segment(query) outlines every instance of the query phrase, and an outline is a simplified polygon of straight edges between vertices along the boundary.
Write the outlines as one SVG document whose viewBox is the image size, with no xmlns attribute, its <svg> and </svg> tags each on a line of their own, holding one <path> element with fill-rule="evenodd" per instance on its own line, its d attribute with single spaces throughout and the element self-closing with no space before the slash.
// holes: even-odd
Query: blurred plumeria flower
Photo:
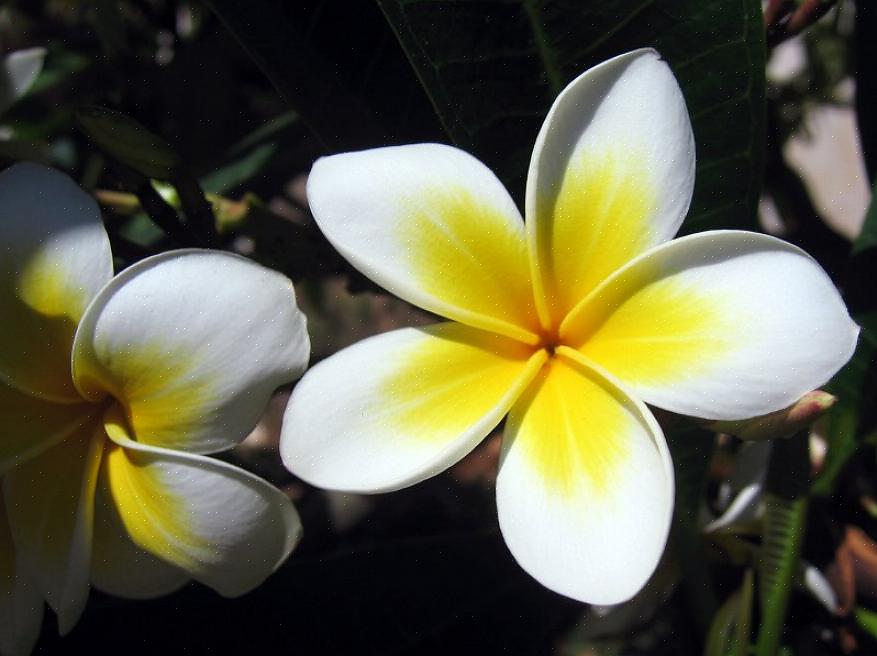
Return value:
<svg viewBox="0 0 877 656">
<path fill-rule="evenodd" d="M 654 50 L 639 50 L 609 60 L 578 77 L 558 96 L 538 136 L 528 174 L 525 223 L 502 184 L 482 163 L 458 149 L 432 144 L 384 148 L 323 158 L 314 165 L 307 188 L 313 214 L 325 235 L 354 266 L 396 295 L 453 321 L 423 328 L 402 329 L 367 339 L 319 363 L 295 387 L 285 417 L 280 450 L 287 466 L 305 480 L 325 488 L 371 492 L 397 489 L 433 476 L 466 455 L 508 413 L 497 485 L 498 521 L 507 544 L 521 566 L 550 589 L 583 601 L 609 605 L 632 597 L 651 575 L 665 546 L 674 498 L 673 470 L 664 436 L 645 402 L 674 412 L 711 419 L 739 419 L 782 409 L 832 376 L 852 355 L 858 332 L 829 278 L 813 259 L 794 246 L 763 234 L 733 231 L 704 232 L 671 241 L 687 212 L 695 178 L 694 140 L 682 94 L 670 70 Z"/>
<path fill-rule="evenodd" d="M 304 317 L 296 307 L 292 284 L 285 277 L 232 254 L 198 250 L 173 251 L 141 261 L 113 278 L 109 243 L 95 202 L 62 173 L 32 164 L 18 164 L 0 174 L 0 308 L 4 326 L 0 357 L 0 462 L 6 511 L 0 521 L 0 569 L 5 595 L 0 603 L 3 649 L 30 634 L 33 619 L 21 609 L 34 609 L 29 591 L 21 592 L 30 582 L 56 612 L 62 634 L 76 624 L 85 604 L 90 584 L 109 593 L 131 598 L 149 598 L 175 590 L 191 577 L 230 597 L 258 586 L 288 555 L 300 536 L 300 521 L 290 501 L 274 487 L 245 471 L 204 455 L 234 446 L 255 425 L 273 390 L 301 375 L 310 352 Z"/>
</svg>

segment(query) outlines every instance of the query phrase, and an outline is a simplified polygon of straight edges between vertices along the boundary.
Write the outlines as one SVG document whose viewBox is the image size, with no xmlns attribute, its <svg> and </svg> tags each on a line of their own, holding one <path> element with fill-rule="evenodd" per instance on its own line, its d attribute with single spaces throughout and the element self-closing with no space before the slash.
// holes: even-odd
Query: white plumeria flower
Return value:
<svg viewBox="0 0 877 656">
<path fill-rule="evenodd" d="M 9 656 L 29 653 L 36 642 L 40 632 L 43 616 L 43 601 L 33 579 L 26 571 L 21 558 L 16 556 L 1 490 L 0 493 L 0 655 Z"/>
<path fill-rule="evenodd" d="M 746 418 L 783 408 L 831 377 L 852 355 L 858 332 L 830 279 L 811 257 L 792 245 L 766 235 L 735 231 L 705 232 L 671 241 L 687 212 L 695 180 L 694 142 L 683 96 L 669 68 L 653 50 L 639 50 L 609 60 L 578 77 L 558 96 L 537 138 L 526 185 L 526 224 L 498 179 L 479 161 L 455 148 L 427 143 L 330 156 L 315 163 L 308 184 L 309 201 L 318 225 L 337 250 L 368 277 L 409 302 L 454 321 L 427 327 L 397 330 L 361 341 L 314 366 L 294 390 L 284 420 L 280 451 L 288 468 L 306 481 L 325 488 L 371 492 L 399 489 L 437 474 L 470 452 L 508 412 L 497 489 L 499 523 L 506 542 L 519 564 L 548 588 L 582 601 L 608 605 L 628 599 L 644 585 L 662 554 L 670 522 L 674 495 L 673 470 L 663 433 L 644 402 L 679 413 L 714 419 Z"/>
<path fill-rule="evenodd" d="M 150 598 L 176 589 L 191 577 L 230 597 L 257 587 L 288 555 L 300 536 L 300 520 L 291 502 L 271 485 L 245 471 L 204 455 L 234 446 L 253 428 L 275 388 L 300 376 L 310 351 L 304 317 L 297 307 L 290 280 L 236 255 L 216 251 L 186 250 L 166 253 L 141 261 L 113 278 L 109 243 L 96 203 L 63 174 L 34 164 L 18 164 L 0 174 L 0 315 L 3 319 L 3 339 L 0 345 L 0 469 L 10 536 L 0 527 L 0 569 L 5 573 L 21 561 L 37 589 L 57 613 L 61 633 L 68 631 L 81 615 L 90 585 L 125 598 Z M 7 623 L 14 606 L 7 574 L 1 634 L 30 622 Z"/>
</svg>

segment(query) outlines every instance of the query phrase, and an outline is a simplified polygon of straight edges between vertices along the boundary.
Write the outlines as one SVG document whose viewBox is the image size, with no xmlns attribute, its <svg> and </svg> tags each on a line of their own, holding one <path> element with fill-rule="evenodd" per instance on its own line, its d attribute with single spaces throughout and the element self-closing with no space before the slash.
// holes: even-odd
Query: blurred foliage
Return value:
<svg viewBox="0 0 877 656">
<path fill-rule="evenodd" d="M 14 0 L 1 6 L 0 165 L 27 158 L 63 167 L 100 200 L 119 268 L 156 252 L 183 245 L 212 245 L 244 254 L 293 277 L 312 332 L 315 360 L 369 334 L 432 318 L 380 293 L 336 254 L 312 224 L 304 192 L 307 170 L 322 153 L 407 142 L 437 141 L 458 144 L 491 164 L 520 201 L 530 148 L 546 111 L 559 89 L 585 68 L 624 50 L 656 46 L 679 77 L 693 121 L 698 155 L 697 187 L 685 230 L 757 226 L 756 205 L 763 192 L 775 202 L 786 238 L 808 250 L 834 276 L 863 331 L 857 353 L 828 387 L 839 399 L 810 440 L 828 449 L 822 458 L 805 433 L 774 445 L 764 490 L 753 496 L 748 519 L 705 534 L 704 523 L 729 511 L 740 488 L 759 489 L 765 472 L 746 473 L 739 442 L 680 418 L 662 417 L 677 473 L 676 508 L 668 551 L 649 585 L 631 601 L 616 608 L 589 608 L 549 592 L 517 568 L 498 534 L 493 495 L 498 449 L 496 434 L 448 473 L 402 492 L 367 498 L 312 490 L 281 468 L 276 445 L 282 393 L 253 436 L 227 456 L 267 477 L 295 499 L 307 528 L 303 545 L 264 587 L 231 602 L 193 585 L 165 599 L 134 603 L 95 594 L 85 616 L 70 636 L 60 640 L 48 616 L 37 654 L 124 647 L 128 653 L 242 651 L 318 654 L 616 654 L 865 654 L 877 651 L 877 544 L 868 536 L 877 536 L 877 364 L 877 205 L 872 204 L 855 244 L 831 230 L 783 152 L 790 139 L 807 136 L 809 111 L 822 104 L 856 108 L 870 176 L 877 160 L 877 79 L 873 68 L 877 13 L 872 3 L 845 1 L 802 33 L 804 64 L 783 79 L 765 78 L 765 31 L 760 0 L 564 1 L 328 0 L 120 0 Z M 801 574 L 823 571 L 822 584 Z M 789 10 L 805 3 L 774 3 Z"/>
</svg>

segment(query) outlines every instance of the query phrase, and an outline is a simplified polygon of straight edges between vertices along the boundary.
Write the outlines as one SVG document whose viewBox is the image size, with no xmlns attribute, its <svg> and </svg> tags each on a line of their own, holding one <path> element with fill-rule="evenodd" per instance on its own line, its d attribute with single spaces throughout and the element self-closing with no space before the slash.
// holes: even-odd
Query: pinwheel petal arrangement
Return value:
<svg viewBox="0 0 877 656">
<path fill-rule="evenodd" d="M 57 614 L 61 633 L 70 630 L 83 612 L 90 586 L 124 597 L 145 598 L 166 594 L 192 578 L 229 597 L 241 594 L 260 584 L 290 554 L 302 530 L 295 509 L 285 495 L 254 475 L 206 455 L 238 444 L 256 423 L 275 388 L 298 377 L 307 365 L 309 341 L 290 280 L 234 254 L 200 250 L 172 251 L 143 260 L 114 277 L 109 243 L 96 203 L 63 174 L 34 164 L 17 164 L 0 174 L 0 310 L 4 325 L 0 357 L 0 473 L 3 483 L 0 525 L 0 650 L 26 653 L 37 636 L 44 598 Z"/>
<path fill-rule="evenodd" d="M 852 355 L 859 332 L 829 278 L 813 259 L 796 247 L 767 235 L 735 231 L 704 232 L 672 240 L 687 213 L 694 183 L 694 142 L 685 103 L 672 72 L 653 50 L 639 50 L 612 59 L 580 75 L 556 99 L 537 138 L 526 183 L 526 224 L 500 181 L 475 158 L 453 147 L 429 144 L 384 148 L 325 157 L 315 164 L 308 182 L 309 201 L 319 227 L 336 249 L 364 274 L 401 298 L 452 321 L 380 334 L 347 348 L 313 367 L 295 388 L 284 419 L 281 450 L 286 466 L 308 482 L 327 488 L 368 493 L 399 489 L 439 473 L 468 453 L 507 416 L 497 488 L 499 522 L 505 541 L 521 566 L 547 587 L 582 601 L 608 605 L 628 599 L 646 583 L 664 549 L 674 500 L 673 468 L 662 431 L 646 404 L 708 419 L 742 419 L 778 410 L 829 379 Z"/>
</svg>

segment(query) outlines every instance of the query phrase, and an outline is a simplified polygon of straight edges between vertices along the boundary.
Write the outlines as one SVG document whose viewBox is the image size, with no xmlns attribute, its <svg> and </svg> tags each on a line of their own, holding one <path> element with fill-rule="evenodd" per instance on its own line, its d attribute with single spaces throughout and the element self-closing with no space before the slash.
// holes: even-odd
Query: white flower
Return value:
<svg viewBox="0 0 877 656">
<path fill-rule="evenodd" d="M 90 585 L 121 597 L 146 598 L 168 593 L 192 577 L 224 595 L 239 595 L 258 585 L 286 558 L 300 536 L 300 522 L 289 499 L 258 477 L 206 455 L 235 445 L 254 426 L 274 389 L 302 374 L 310 349 L 303 316 L 296 306 L 292 283 L 281 275 L 232 254 L 199 250 L 174 251 L 143 260 L 113 278 L 110 245 L 95 202 L 63 174 L 34 164 L 18 164 L 0 174 L 0 316 L 4 325 L 0 345 L 0 462 L 6 511 L 0 531 L 0 568 L 23 567 L 39 592 L 57 613 L 61 632 L 69 631 L 82 613 Z M 4 615 L 1 633 L 16 631 Z M 0 609 L 8 616 L 11 596 Z"/>
<path fill-rule="evenodd" d="M 382 491 L 405 487 L 440 472 L 467 454 L 508 412 L 497 489 L 499 523 L 506 542 L 521 566 L 550 589 L 593 604 L 614 604 L 632 597 L 651 575 L 664 547 L 674 503 L 673 469 L 662 431 L 644 403 L 707 419 L 734 419 L 764 414 L 785 407 L 832 376 L 852 355 L 858 332 L 829 278 L 813 259 L 794 246 L 763 234 L 733 231 L 704 232 L 671 241 L 687 212 L 695 178 L 694 140 L 682 94 L 668 66 L 651 50 L 639 50 L 609 60 L 578 77 L 556 99 L 537 138 L 526 189 L 526 224 L 498 179 L 476 159 L 452 147 L 430 144 L 386 148 L 322 158 L 315 164 L 308 183 L 309 202 L 320 228 L 340 253 L 371 279 L 402 298 L 453 321 L 419 329 L 403 329 L 367 339 L 332 356 L 311 369 L 294 390 L 284 420 L 281 449 L 286 465 L 304 480 L 323 487 L 352 491 Z"/>
</svg>

